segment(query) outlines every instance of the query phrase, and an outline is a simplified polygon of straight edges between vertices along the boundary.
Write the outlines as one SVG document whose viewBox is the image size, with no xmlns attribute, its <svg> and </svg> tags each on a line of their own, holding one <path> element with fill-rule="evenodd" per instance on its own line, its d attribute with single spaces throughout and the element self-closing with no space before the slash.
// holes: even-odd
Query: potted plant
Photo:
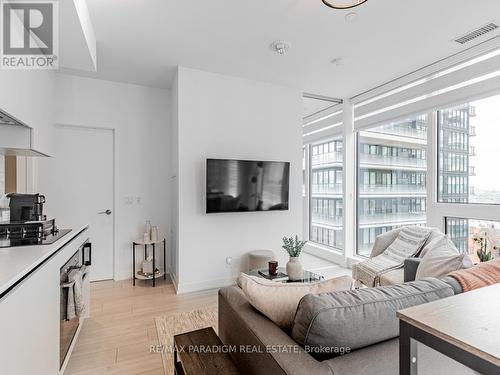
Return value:
<svg viewBox="0 0 500 375">
<path fill-rule="evenodd" d="M 492 227 L 491 228 L 487 228 L 475 234 L 472 238 L 475 244 L 477 244 L 479 248 L 476 253 L 481 263 L 482 262 L 487 262 L 493 258 L 492 254 L 492 250 L 497 252 L 499 245 L 499 232 L 496 228 Z"/>
<path fill-rule="evenodd" d="M 287 263 L 286 268 L 288 276 L 290 281 L 298 280 L 302 279 L 303 270 L 299 258 L 302 249 L 307 242 L 307 241 L 300 241 L 297 235 L 294 237 L 296 238 L 290 237 L 291 238 L 283 237 L 283 243 L 282 248 L 286 250 L 289 255 L 289 260 Z"/>
</svg>

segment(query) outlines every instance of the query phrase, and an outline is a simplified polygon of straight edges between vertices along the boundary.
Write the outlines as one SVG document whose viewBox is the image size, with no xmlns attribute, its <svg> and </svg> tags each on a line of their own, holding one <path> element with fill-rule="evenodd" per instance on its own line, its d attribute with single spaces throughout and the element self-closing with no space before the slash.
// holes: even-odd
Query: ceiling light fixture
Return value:
<svg viewBox="0 0 500 375">
<path fill-rule="evenodd" d="M 327 6 L 331 8 L 338 9 L 347 9 L 355 7 L 360 5 L 364 3 L 369 0 L 322 0 L 323 3 Z"/>
</svg>

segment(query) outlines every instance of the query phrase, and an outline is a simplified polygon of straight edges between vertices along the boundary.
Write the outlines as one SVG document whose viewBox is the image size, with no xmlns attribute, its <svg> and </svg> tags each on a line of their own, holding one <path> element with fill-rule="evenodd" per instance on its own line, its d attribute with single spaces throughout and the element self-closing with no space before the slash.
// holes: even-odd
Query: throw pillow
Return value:
<svg viewBox="0 0 500 375">
<path fill-rule="evenodd" d="M 394 242 L 384 251 L 384 255 L 390 258 L 396 263 L 403 264 L 404 260 L 405 259 L 413 256 L 419 252 L 427 240 L 431 232 L 430 228 L 415 226 L 410 226 L 402 228 Z"/>
<path fill-rule="evenodd" d="M 353 281 L 350 276 L 344 276 L 332 279 L 314 283 L 285 283 L 277 282 L 241 273 L 238 279 L 238 284 L 241 288 L 252 306 L 266 316 L 281 328 L 289 328 L 293 321 L 297 307 L 302 297 L 311 293 L 315 294 L 338 291 L 351 290 Z"/>
<path fill-rule="evenodd" d="M 432 245 L 428 251 L 423 257 L 417 269 L 416 276 L 416 280 L 428 277 L 442 278 L 449 273 L 460 269 L 469 267 L 472 263 L 466 254 L 461 254 L 456 248 L 452 241 L 446 236 L 434 240 L 430 245 Z"/>
<path fill-rule="evenodd" d="M 446 237 L 446 235 L 442 233 L 438 233 L 432 239 L 432 233 L 431 235 L 421 251 L 418 255 L 419 258 L 423 258 L 426 254 L 434 248 L 435 248 L 437 243 L 442 239 Z M 458 249 L 457 252 L 458 254 Z"/>
</svg>

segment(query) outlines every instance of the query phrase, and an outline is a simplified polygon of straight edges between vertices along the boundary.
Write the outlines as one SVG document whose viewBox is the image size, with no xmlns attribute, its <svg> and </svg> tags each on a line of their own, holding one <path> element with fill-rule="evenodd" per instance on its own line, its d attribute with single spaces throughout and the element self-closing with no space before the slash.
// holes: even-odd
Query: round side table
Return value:
<svg viewBox="0 0 500 375">
<path fill-rule="evenodd" d="M 135 286 L 136 279 L 145 280 L 152 280 L 152 286 L 155 287 L 156 285 L 156 279 L 163 276 L 163 279 L 166 280 L 166 239 L 164 238 L 157 241 L 150 241 L 146 242 L 141 239 L 133 241 L 133 285 Z M 144 248 L 144 260 L 146 260 L 148 255 L 148 246 L 152 246 L 153 266 L 153 274 L 149 275 L 141 274 L 137 271 L 136 273 L 136 247 Z M 163 270 L 161 270 L 157 273 L 155 272 L 156 268 L 156 251 L 157 245 L 163 244 Z"/>
</svg>

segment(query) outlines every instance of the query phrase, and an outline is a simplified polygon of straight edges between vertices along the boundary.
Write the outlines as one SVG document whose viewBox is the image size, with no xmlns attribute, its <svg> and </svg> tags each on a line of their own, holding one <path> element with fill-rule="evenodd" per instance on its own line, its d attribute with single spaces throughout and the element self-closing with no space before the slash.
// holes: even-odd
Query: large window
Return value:
<svg viewBox="0 0 500 375">
<path fill-rule="evenodd" d="M 343 249 L 343 155 L 342 150 L 343 144 L 340 138 L 317 144 L 311 145 L 311 190 L 310 213 L 311 224 L 310 227 L 310 241 L 338 249 Z"/>
<path fill-rule="evenodd" d="M 381 126 L 360 132 L 358 138 L 358 219 L 357 254 L 363 256 L 369 256 L 376 236 L 398 227 L 406 225 L 425 225 L 426 219 L 427 131 L 429 123 L 429 115 L 422 115 L 417 117 Z"/>
<path fill-rule="evenodd" d="M 497 171 L 500 154 L 499 142 L 500 136 L 500 95 L 499 95 L 438 111 L 439 149 L 439 158 L 438 197 L 440 202 L 455 203 L 500 204 L 500 175 Z"/>
</svg>

